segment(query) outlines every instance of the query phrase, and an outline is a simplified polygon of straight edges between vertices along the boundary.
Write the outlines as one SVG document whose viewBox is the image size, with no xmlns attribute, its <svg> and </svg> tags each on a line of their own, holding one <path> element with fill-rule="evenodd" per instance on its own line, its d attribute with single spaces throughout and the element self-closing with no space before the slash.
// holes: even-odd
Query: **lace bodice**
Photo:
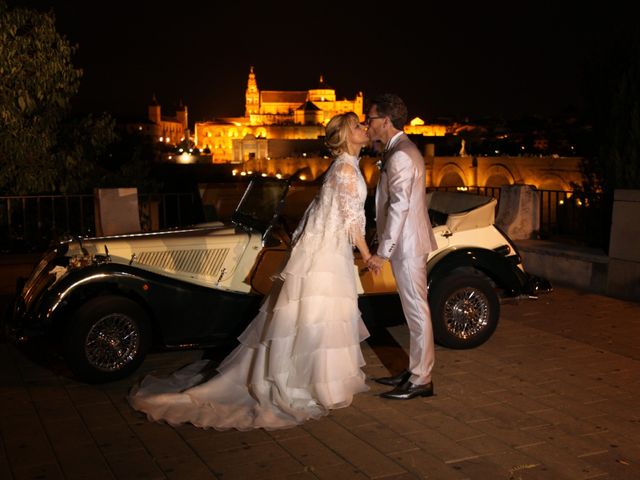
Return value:
<svg viewBox="0 0 640 480">
<path fill-rule="evenodd" d="M 325 177 L 322 188 L 307 209 L 293 235 L 294 244 L 307 235 L 319 236 L 344 236 L 353 245 L 357 234 L 364 236 L 365 232 L 365 225 L 364 204 L 367 192 L 366 184 L 359 167 L 357 157 L 344 153 L 334 160 Z"/>
</svg>

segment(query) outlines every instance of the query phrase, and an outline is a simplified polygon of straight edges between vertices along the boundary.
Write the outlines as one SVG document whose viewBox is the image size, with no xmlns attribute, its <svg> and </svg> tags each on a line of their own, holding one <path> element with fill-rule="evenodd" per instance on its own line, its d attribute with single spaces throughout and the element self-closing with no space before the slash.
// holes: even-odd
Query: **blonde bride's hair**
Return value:
<svg viewBox="0 0 640 480">
<path fill-rule="evenodd" d="M 348 135 L 350 126 L 355 123 L 359 123 L 359 117 L 353 112 L 345 112 L 347 113 L 338 114 L 331 118 L 326 127 L 325 144 L 333 156 L 337 156 L 346 151 Z"/>
</svg>

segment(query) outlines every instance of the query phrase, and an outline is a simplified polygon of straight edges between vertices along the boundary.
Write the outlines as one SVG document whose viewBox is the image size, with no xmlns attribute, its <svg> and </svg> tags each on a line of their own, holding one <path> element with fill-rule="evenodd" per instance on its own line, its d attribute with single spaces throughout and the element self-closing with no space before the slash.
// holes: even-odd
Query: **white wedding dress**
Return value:
<svg viewBox="0 0 640 480">
<path fill-rule="evenodd" d="M 358 310 L 353 258 L 353 233 L 365 234 L 364 206 L 366 186 L 355 157 L 343 153 L 332 164 L 325 177 L 322 189 L 310 205 L 293 235 L 293 247 L 289 259 L 262 305 L 259 313 L 239 338 L 240 345 L 224 359 L 217 369 L 220 373 L 213 377 L 205 373 L 208 361 L 200 361 L 183 368 L 167 378 L 148 376 L 131 390 L 128 400 L 133 408 L 145 413 L 151 421 L 164 421 L 172 425 L 188 423 L 204 428 L 249 430 L 255 428 L 275 429 L 291 427 L 327 414 L 329 410 L 349 406 L 354 394 L 368 390 L 362 369 L 364 362 L 359 343 L 369 335 Z"/>
</svg>

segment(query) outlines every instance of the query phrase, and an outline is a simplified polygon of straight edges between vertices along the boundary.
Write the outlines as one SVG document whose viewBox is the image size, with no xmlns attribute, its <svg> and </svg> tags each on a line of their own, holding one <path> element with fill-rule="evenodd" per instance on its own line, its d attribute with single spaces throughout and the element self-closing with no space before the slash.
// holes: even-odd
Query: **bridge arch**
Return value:
<svg viewBox="0 0 640 480">
<path fill-rule="evenodd" d="M 444 165 L 440 171 L 436 182 L 436 186 L 445 187 L 457 187 L 466 186 L 465 178 L 466 178 L 464 171 L 459 165 L 453 162 L 451 162 Z"/>
<path fill-rule="evenodd" d="M 484 175 L 485 179 L 484 186 L 489 187 L 500 187 L 504 185 L 511 185 L 515 183 L 515 178 L 508 167 L 503 164 L 494 164 L 488 167 Z"/>
<path fill-rule="evenodd" d="M 536 185 L 539 190 L 561 190 L 566 191 L 573 190 L 570 184 L 563 179 L 560 175 L 552 174 L 546 174 L 541 176 L 538 180 L 538 185 Z"/>
</svg>

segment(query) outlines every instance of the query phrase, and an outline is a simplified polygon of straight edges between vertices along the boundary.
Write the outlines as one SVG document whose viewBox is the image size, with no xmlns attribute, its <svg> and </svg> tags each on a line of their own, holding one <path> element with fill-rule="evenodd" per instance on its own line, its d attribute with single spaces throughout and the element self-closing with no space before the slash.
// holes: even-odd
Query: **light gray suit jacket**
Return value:
<svg viewBox="0 0 640 480">
<path fill-rule="evenodd" d="M 424 159 L 415 145 L 406 134 L 402 133 L 396 142 L 384 156 L 380 177 L 376 191 L 376 219 L 378 244 L 377 255 L 393 260 L 422 256 L 437 248 L 436 242 L 428 215 L 426 203 Z"/>
</svg>

